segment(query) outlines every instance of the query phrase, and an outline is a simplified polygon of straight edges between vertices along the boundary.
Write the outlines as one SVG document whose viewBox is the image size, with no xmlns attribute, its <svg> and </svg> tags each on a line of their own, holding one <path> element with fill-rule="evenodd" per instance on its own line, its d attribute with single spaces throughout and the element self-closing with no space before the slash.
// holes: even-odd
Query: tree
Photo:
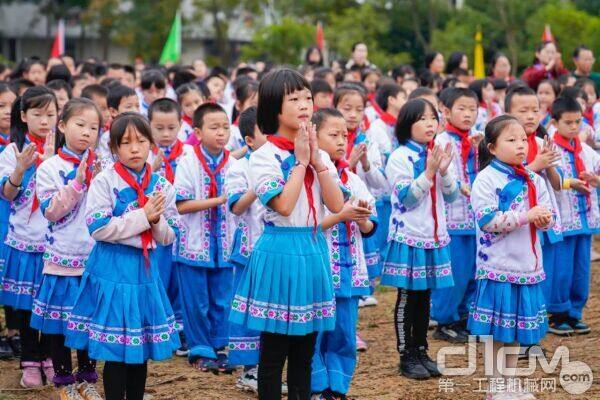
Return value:
<svg viewBox="0 0 600 400">
<path fill-rule="evenodd" d="M 122 16 L 122 14 L 119 8 L 120 0 L 91 0 L 87 10 L 83 13 L 82 20 L 83 24 L 91 25 L 97 30 L 102 46 L 102 59 L 107 60 L 108 58 L 109 47 L 112 34 L 114 33 L 119 25 L 119 21 Z"/>
</svg>

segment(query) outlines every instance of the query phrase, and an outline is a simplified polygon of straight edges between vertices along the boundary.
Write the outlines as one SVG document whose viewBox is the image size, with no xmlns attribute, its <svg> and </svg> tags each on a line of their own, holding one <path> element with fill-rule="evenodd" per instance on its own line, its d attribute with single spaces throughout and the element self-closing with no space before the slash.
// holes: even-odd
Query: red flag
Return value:
<svg viewBox="0 0 600 400">
<path fill-rule="evenodd" d="M 550 25 L 548 24 L 546 24 L 541 38 L 542 42 L 555 42 L 555 40 L 551 32 Z"/>
<path fill-rule="evenodd" d="M 60 19 L 58 22 L 58 26 L 57 31 L 55 35 L 55 38 L 52 45 L 50 57 L 58 57 L 65 53 L 65 33 L 64 20 Z"/>
<path fill-rule="evenodd" d="M 316 44 L 318 48 L 322 51 L 323 51 L 325 44 L 325 42 L 323 28 L 321 21 L 317 22 L 316 35 Z"/>
</svg>

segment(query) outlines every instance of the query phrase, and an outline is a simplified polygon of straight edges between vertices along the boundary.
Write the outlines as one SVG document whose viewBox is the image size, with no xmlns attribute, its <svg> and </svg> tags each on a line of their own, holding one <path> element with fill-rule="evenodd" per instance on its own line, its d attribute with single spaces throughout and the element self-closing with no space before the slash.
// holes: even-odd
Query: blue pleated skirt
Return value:
<svg viewBox="0 0 600 400">
<path fill-rule="evenodd" d="M 32 315 L 30 325 L 43 333 L 50 334 L 65 334 L 68 319 L 71 313 L 75 299 L 79 290 L 80 276 L 60 276 L 44 274 L 40 288 L 33 302 Z"/>
<path fill-rule="evenodd" d="M 382 261 L 385 257 L 384 253 L 387 248 L 387 242 L 389 230 L 389 223 L 391 215 L 391 201 L 389 195 L 384 197 L 376 202 L 377 217 L 379 222 L 376 234 L 379 239 L 379 245 L 381 257 Z"/>
<path fill-rule="evenodd" d="M 491 335 L 495 341 L 510 343 L 518 342 L 523 345 L 537 344 L 546 334 L 548 326 L 545 303 L 545 299 L 541 284 L 521 285 L 479 278 L 474 299 L 470 311 L 468 322 L 468 328 L 473 335 Z"/>
<path fill-rule="evenodd" d="M 388 246 L 382 272 L 381 285 L 390 286 L 412 290 L 417 290 L 436 289 L 454 286 L 448 245 L 441 248 L 428 249 L 413 247 L 407 245 L 396 241 L 391 241 Z"/>
<path fill-rule="evenodd" d="M 0 304 L 11 306 L 12 308 L 30 311 L 32 308 L 34 298 L 40 287 L 42 279 L 42 272 L 44 264 L 43 259 L 43 253 L 39 252 L 27 252 L 15 249 L 5 244 L 0 248 L 4 261 L 4 267 L 0 289 Z"/>
<path fill-rule="evenodd" d="M 180 345 L 178 333 L 180 326 L 176 321 L 164 287 L 159 276 L 157 253 L 150 251 L 150 268 L 146 267 L 143 255 L 140 249 L 129 246 L 104 242 L 97 242 L 89 256 L 67 327 L 65 346 L 77 349 L 88 350 L 90 358 L 98 360 L 140 364 L 149 359 L 157 361 L 170 358 L 172 354 Z"/>
<path fill-rule="evenodd" d="M 335 303 L 327 243 L 319 227 L 315 233 L 312 227 L 279 227 L 267 225 L 264 232 L 255 245 L 248 264 L 243 273 L 232 303 L 230 322 L 244 325 L 250 329 L 288 335 L 304 335 L 314 332 L 332 330 L 335 326 Z"/>
</svg>

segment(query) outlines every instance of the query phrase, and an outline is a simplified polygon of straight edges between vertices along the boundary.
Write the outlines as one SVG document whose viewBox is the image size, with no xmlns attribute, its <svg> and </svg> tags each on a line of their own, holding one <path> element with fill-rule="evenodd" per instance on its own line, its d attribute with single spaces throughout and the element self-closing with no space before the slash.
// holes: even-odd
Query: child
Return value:
<svg viewBox="0 0 600 400">
<path fill-rule="evenodd" d="M 72 97 L 72 91 L 71 87 L 68 83 L 60 79 L 56 79 L 58 80 L 53 80 L 48 83 L 47 87 L 53 91 L 57 99 L 58 109 L 58 115 L 62 114 L 62 110 L 65 105 Z"/>
<path fill-rule="evenodd" d="M 281 399 L 281 376 L 286 358 L 288 359 L 288 376 L 289 398 L 310 399 L 310 365 L 315 346 L 316 332 L 334 329 L 335 303 L 326 241 L 318 225 L 324 216 L 325 207 L 336 214 L 343 208 L 343 196 L 335 168 L 326 153 L 319 151 L 315 130 L 308 125 L 313 111 L 313 103 L 309 83 L 296 71 L 284 68 L 269 72 L 260 83 L 257 122 L 261 131 L 269 135 L 268 142 L 250 157 L 250 180 L 259 199 L 267 208 L 264 218 L 265 230 L 255 245 L 232 303 L 231 321 L 261 332 L 258 380 L 259 399 Z"/>
<path fill-rule="evenodd" d="M 120 114 L 127 112 L 139 112 L 139 101 L 138 96 L 134 90 L 126 86 L 118 85 L 109 89 L 107 100 L 110 116 L 114 119 Z"/>
<path fill-rule="evenodd" d="M 178 134 L 178 139 L 185 143 L 193 133 L 193 122 L 192 120 L 194 112 L 200 105 L 204 103 L 205 99 L 199 87 L 193 83 L 187 83 L 177 88 L 176 92 L 177 100 L 181 107 L 182 111 L 182 123 L 180 131 Z"/>
<path fill-rule="evenodd" d="M 334 91 L 327 81 L 323 79 L 314 79 L 311 83 L 311 90 L 313 94 L 314 100 L 314 105 L 315 111 L 322 108 L 328 108 L 332 106 L 332 100 Z"/>
<path fill-rule="evenodd" d="M 587 123 L 592 126 L 593 130 L 597 132 L 600 128 L 600 102 L 597 101 L 598 99 L 595 82 L 593 80 L 586 78 L 582 78 L 577 81 L 576 86 L 581 88 L 586 94 L 588 98 L 585 110 L 584 117 Z"/>
<path fill-rule="evenodd" d="M 158 360 L 169 359 L 180 344 L 177 334 L 179 328 L 159 276 L 159 261 L 154 250 L 157 245 L 168 245 L 174 241 L 176 235 L 171 226 L 178 224 L 174 190 L 167 180 L 152 173 L 146 162 L 152 142 L 151 129 L 145 118 L 136 113 L 124 113 L 116 118 L 111 125 L 110 147 L 116 159 L 114 165 L 101 171 L 93 180 L 88 193 L 85 214 L 87 228 L 96 242 L 87 260 L 73 308 L 68 320 L 65 345 L 79 350 L 87 350 L 90 358 L 105 361 L 103 376 L 106 400 L 122 400 L 125 394 L 128 400 L 142 400 L 147 374 L 147 359 Z"/>
<path fill-rule="evenodd" d="M 554 80 L 542 80 L 537 89 L 537 96 L 539 100 L 540 106 L 540 122 L 541 126 L 547 130 L 550 126 L 551 118 L 551 107 L 554 101 L 558 96 L 560 92 L 560 86 L 558 82 Z"/>
<path fill-rule="evenodd" d="M 24 60 L 23 67 L 22 77 L 27 80 L 31 82 L 35 85 L 44 85 L 46 81 L 46 66 L 43 61 L 35 58 L 29 58 L 31 59 Z"/>
<path fill-rule="evenodd" d="M 58 125 L 60 132 L 57 154 L 41 164 L 37 172 L 36 190 L 42 212 L 48 221 L 49 232 L 46 238 L 43 275 L 40 289 L 34 299 L 31 327 L 49 336 L 54 372 L 53 382 L 60 392 L 60 398 L 67 400 L 102 400 L 93 385 L 97 381 L 96 362 L 89 358 L 86 350 L 77 351 L 78 367 L 77 377 L 73 376 L 71 357 L 71 349 L 64 345 L 67 320 L 74 304 L 86 260 L 93 246 L 94 242 L 87 231 L 85 223 L 85 208 L 87 201 L 87 191 L 91 182 L 95 155 L 93 151 L 102 122 L 100 114 L 92 101 L 88 99 L 76 99 L 68 102 L 65 106 Z"/>
<path fill-rule="evenodd" d="M 47 224 L 39 208 L 39 202 L 35 196 L 36 170 L 42 161 L 54 155 L 54 130 L 57 120 L 57 105 L 55 96 L 49 88 L 37 86 L 26 90 L 22 97 L 14 102 L 11 114 L 11 142 L 0 155 L 1 197 L 10 202 L 11 208 L 8 225 L 8 231 L 3 248 L 4 268 L 0 290 L 0 303 L 12 307 L 18 320 L 22 346 L 21 365 L 23 372 L 21 383 L 22 387 L 31 388 L 41 386 L 44 374 L 47 382 L 51 382 L 54 374 L 50 357 L 47 337 L 30 327 L 31 313 L 33 301 L 42 280 L 43 257 Z"/>
<path fill-rule="evenodd" d="M 356 328 L 358 320 L 358 297 L 370 294 L 370 283 L 364 254 L 362 237 L 374 234 L 377 220 L 371 213 L 375 200 L 359 177 L 350 170 L 345 160 L 348 136 L 345 119 L 339 111 L 325 108 L 317 111 L 313 117 L 317 132 L 319 148 L 327 152 L 336 165 L 342 183 L 350 193 L 353 200 L 347 202 L 339 213 L 329 215 L 322 221 L 322 229 L 326 230 L 326 234 L 330 255 L 331 271 L 335 291 L 336 307 L 336 322 L 334 331 L 322 332 L 318 333 L 312 364 L 311 392 L 320 394 L 323 399 L 345 399 L 356 365 Z"/>
<path fill-rule="evenodd" d="M 257 199 L 255 194 L 251 187 L 249 161 L 249 153 L 234 163 L 227 173 L 226 180 L 227 204 L 231 212 L 239 217 L 239 222 L 234 235 L 231 254 L 231 261 L 234 266 L 234 288 L 238 287 L 242 275 L 254 246 L 263 231 L 263 220 L 265 208 Z M 231 365 L 244 365 L 244 370 L 237 382 L 237 387 L 257 392 L 257 369 L 260 341 L 260 333 L 238 324 L 231 324 L 229 332 L 229 361 Z M 266 136 L 262 134 L 256 125 L 256 107 L 253 106 L 242 112 L 239 118 L 239 128 L 249 148 L 253 152 L 259 149 L 266 141 Z"/>
<path fill-rule="evenodd" d="M 465 343 L 469 340 L 466 326 L 471 299 L 475 289 L 476 240 L 474 215 L 470 202 L 471 187 L 478 171 L 476 149 L 481 136 L 471 136 L 470 132 L 477 119 L 479 101 L 477 96 L 471 89 L 455 88 L 447 91 L 444 96 L 445 131 L 437 135 L 436 142 L 442 148 L 449 144 L 453 147 L 453 168 L 457 174 L 460 193 L 454 202 L 445 204 L 446 224 L 450 238 L 450 254 L 454 286 L 432 291 L 432 301 L 431 318 L 439 323 L 433 335 L 434 338 L 455 343 Z"/>
<path fill-rule="evenodd" d="M 217 74 L 212 74 L 205 79 L 204 82 L 209 92 L 210 96 L 210 101 L 221 104 L 225 101 L 225 96 L 224 92 L 226 84 L 225 79 L 221 76 Z"/>
<path fill-rule="evenodd" d="M 385 84 L 378 89 L 375 96 L 375 101 L 371 103 L 380 117 L 372 122 L 367 134 L 370 139 L 378 144 L 385 165 L 388 157 L 395 149 L 398 145 L 395 140 L 394 131 L 398 115 L 402 106 L 406 103 L 407 95 L 405 91 L 397 84 Z"/>
<path fill-rule="evenodd" d="M 94 84 L 85 87 L 82 91 L 81 97 L 89 99 L 93 102 L 101 113 L 103 124 L 100 131 L 97 145 L 95 149 L 98 160 L 111 160 L 111 153 L 109 147 L 111 113 L 108 104 L 108 98 L 109 90 L 98 84 Z"/>
<path fill-rule="evenodd" d="M 191 146 L 183 144 L 177 137 L 180 127 L 180 121 L 181 109 L 175 101 L 167 98 L 162 98 L 154 101 L 148 110 L 148 114 L 154 143 L 147 160 L 153 171 L 173 184 L 178 164 L 184 155 L 193 151 Z M 157 246 L 155 253 L 160 265 L 159 274 L 172 306 L 176 320 L 179 324 L 183 324 L 177 277 L 172 270 L 173 256 L 173 244 L 165 246 Z M 188 352 L 185 337 L 182 330 L 179 334 L 182 345 L 175 353 L 179 356 L 187 356 Z"/>
<path fill-rule="evenodd" d="M 235 114 L 238 115 L 250 107 L 256 106 L 258 97 L 258 82 L 247 77 L 242 77 L 235 81 L 235 93 L 236 97 L 235 108 Z M 231 156 L 238 160 L 245 155 L 248 148 L 240 132 L 238 117 L 236 116 L 231 127 L 231 133 L 227 147 L 232 152 Z"/>
<path fill-rule="evenodd" d="M 471 195 L 472 204 L 477 220 L 477 286 L 467 325 L 472 335 L 491 335 L 494 341 L 492 354 L 485 354 L 486 360 L 494 364 L 494 379 L 510 377 L 504 368 L 516 368 L 518 356 L 514 354 L 507 355 L 499 360 L 499 352 L 503 347 L 536 344 L 543 338 L 547 329 L 546 313 L 541 282 L 545 278 L 541 248 L 538 238 L 538 229 L 546 230 L 552 227 L 554 220 L 548 191 L 542 177 L 523 167 L 528 151 L 527 136 L 524 129 L 514 117 L 505 115 L 496 118 L 487 124 L 484 138 L 479 147 L 480 171 L 474 183 Z M 499 388 L 488 393 L 487 399 L 504 399 L 508 398 L 531 399 L 536 398 L 524 390 L 514 396 Z"/>
<path fill-rule="evenodd" d="M 552 117 L 557 129 L 553 139 L 560 155 L 559 165 L 564 175 L 563 190 L 556 194 L 562 225 L 563 241 L 555 244 L 555 258 L 552 288 L 548 308 L 551 314 L 549 331 L 559 335 L 567 335 L 571 333 L 585 334 L 590 332 L 589 326 L 582 321 L 582 312 L 589 295 L 590 275 L 590 251 L 592 234 L 600 232 L 600 215 L 597 191 L 590 189 L 590 185 L 595 188 L 599 186 L 597 175 L 600 171 L 600 156 L 587 145 L 581 142 L 578 135 L 582 116 L 581 108 L 576 100 L 566 97 L 559 97 L 552 106 Z"/>
<path fill-rule="evenodd" d="M 224 177 L 232 162 L 225 146 L 229 138 L 229 123 L 225 111 L 216 103 L 205 103 L 196 109 L 194 116 L 195 134 L 202 143 L 180 160 L 175 177 L 178 210 L 181 215 L 180 240 L 174 253 L 177 263 L 174 267 L 177 276 L 181 299 L 185 334 L 189 348 L 188 361 L 201 371 L 225 372 L 230 374 L 233 370 L 229 364 L 224 349 L 228 342 L 228 324 L 227 320 L 232 293 L 233 269 L 229 260 L 233 235 L 232 218 L 227 210 Z"/>
<path fill-rule="evenodd" d="M 469 86 L 469 89 L 473 91 L 477 95 L 478 101 L 478 109 L 477 120 L 474 126 L 476 131 L 483 132 L 487 123 L 497 116 L 502 114 L 502 111 L 500 107 L 495 101 L 496 93 L 495 95 L 494 87 L 491 81 L 487 79 L 481 79 L 473 81 Z"/>
<path fill-rule="evenodd" d="M 165 97 L 166 89 L 166 80 L 163 74 L 157 70 L 149 70 L 143 72 L 142 75 L 140 87 L 139 106 L 140 113 L 145 116 L 147 116 L 150 105 L 157 99 Z"/>
<path fill-rule="evenodd" d="M 396 330 L 397 348 L 400 354 L 400 373 L 411 379 L 424 379 L 441 375 L 436 365 L 427 354 L 427 333 L 429 318 L 431 289 L 438 289 L 452 286 L 453 282 L 448 245 L 450 239 L 447 232 L 444 204 L 456 200 L 458 189 L 455 174 L 451 171 L 452 149 L 450 143 L 444 148 L 434 144 L 434 137 L 437 131 L 438 117 L 434 107 L 428 100 L 417 99 L 408 101 L 401 109 L 395 131 L 399 146 L 390 157 L 386 169 L 386 175 L 392 188 L 392 213 L 389 225 L 388 245 L 383 266 L 381 284 L 399 288 L 394 317 Z"/>
</svg>

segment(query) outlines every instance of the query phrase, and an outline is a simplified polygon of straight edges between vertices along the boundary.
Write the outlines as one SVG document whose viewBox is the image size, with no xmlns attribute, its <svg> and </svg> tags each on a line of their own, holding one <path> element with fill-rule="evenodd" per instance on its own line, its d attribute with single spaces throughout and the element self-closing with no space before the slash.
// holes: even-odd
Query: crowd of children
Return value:
<svg viewBox="0 0 600 400">
<path fill-rule="evenodd" d="M 592 236 L 600 231 L 600 154 L 600 109 L 595 82 L 583 76 L 525 73 L 529 84 L 511 77 L 500 54 L 494 60 L 490 79 L 472 80 L 464 53 L 452 54 L 444 81 L 442 54 L 428 54 L 428 71 L 419 78 L 410 67 L 397 68 L 388 77 L 365 60 L 340 72 L 318 65 L 319 53 L 312 50 L 311 63 L 300 70 L 239 65 L 231 74 L 219 67 L 202 77 L 191 67 L 147 67 L 141 72 L 132 67 L 89 60 L 76 65 L 68 56 L 45 63 L 35 58 L 24 60 L 0 86 L 0 301 L 5 313 L 6 335 L 0 339 L 0 359 L 19 357 L 23 388 L 54 384 L 61 400 L 99 400 L 97 361 L 103 361 L 103 393 L 107 400 L 142 400 L 150 361 L 184 355 L 197 370 L 228 374 L 243 366 L 236 387 L 257 392 L 260 399 L 280 399 L 283 392 L 293 399 L 346 400 L 357 364 L 357 352 L 368 350 L 357 330 L 360 307 L 376 305 L 375 289 L 378 284 L 397 288 L 394 321 L 400 373 L 411 380 L 438 377 L 443 373 L 428 353 L 428 329 L 435 326 L 434 339 L 466 344 L 470 335 L 492 335 L 495 349 L 484 357 L 495 362 L 494 377 L 506 376 L 519 358 L 513 354 L 500 357 L 502 347 L 521 347 L 523 356 L 537 348 L 547 331 L 558 335 L 589 334 L 583 311 L 589 295 Z M 486 399 L 534 399 L 533 393 L 489 390 Z M 77 352 L 77 369 L 72 368 L 71 349 Z M 590 50 L 580 45 L 574 57 Z"/>
</svg>

